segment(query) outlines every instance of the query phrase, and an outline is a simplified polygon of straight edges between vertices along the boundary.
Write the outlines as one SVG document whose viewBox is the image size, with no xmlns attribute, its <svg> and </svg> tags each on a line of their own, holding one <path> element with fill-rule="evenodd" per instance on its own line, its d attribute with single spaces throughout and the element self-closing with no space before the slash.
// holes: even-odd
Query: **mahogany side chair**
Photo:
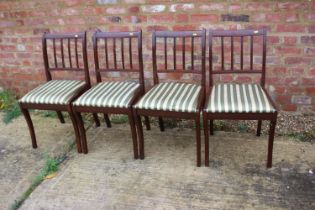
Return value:
<svg viewBox="0 0 315 210">
<path fill-rule="evenodd" d="M 143 130 L 140 115 L 159 117 L 161 126 L 162 117 L 185 119 L 190 119 L 195 120 L 196 128 L 196 146 L 197 166 L 201 165 L 200 115 L 203 105 L 205 93 L 205 61 L 206 39 L 206 30 L 200 30 L 198 31 L 154 31 L 152 35 L 152 45 L 153 67 L 154 86 L 138 101 L 134 107 L 135 111 L 137 128 L 139 141 L 140 158 L 144 160 L 144 143 Z M 190 75 L 194 77 L 198 77 L 198 82 L 201 84 L 187 83 L 178 81 L 166 82 L 159 82 L 160 74 L 169 75 L 174 74 L 180 74 L 180 76 Z M 158 51 L 164 55 L 157 55 L 157 45 L 162 48 Z M 191 61 L 190 66 L 185 65 L 187 60 Z M 168 58 L 172 59 L 173 64 L 168 63 Z M 182 52 L 177 56 L 176 54 L 180 49 Z M 179 57 L 182 62 L 176 62 Z M 199 65 L 196 65 L 196 58 L 199 62 Z M 167 49 L 169 45 L 173 50 Z M 179 45 L 175 44 L 178 40 Z M 187 58 L 187 53 L 189 58 Z"/>
<path fill-rule="evenodd" d="M 72 109 L 71 102 L 77 97 L 90 87 L 90 82 L 86 46 L 86 32 L 81 32 L 79 33 L 68 33 L 58 34 L 44 33 L 42 39 L 42 47 L 46 78 L 47 82 L 37 87 L 29 92 L 19 100 L 19 105 L 28 125 L 32 141 L 33 148 L 37 148 L 37 143 L 33 125 L 28 109 L 52 110 L 57 112 L 58 117 L 61 123 L 65 122 L 61 111 L 65 111 L 68 112 L 74 128 L 76 139 L 77 150 L 80 154 L 82 152 L 78 129 L 74 114 Z M 83 73 L 84 77 L 84 81 L 76 80 L 52 79 L 52 78 L 56 72 L 60 74 L 68 72 L 73 74 Z"/>
<path fill-rule="evenodd" d="M 262 120 L 266 120 L 270 121 L 270 125 L 267 160 L 267 168 L 272 167 L 272 159 L 273 145 L 277 115 L 277 108 L 265 88 L 266 61 L 267 41 L 267 33 L 265 29 L 259 30 L 227 30 L 221 31 L 213 30 L 209 30 L 209 91 L 207 95 L 205 106 L 203 111 L 205 140 L 205 165 L 209 167 L 209 120 L 210 122 L 210 135 L 213 135 L 213 122 L 215 119 L 222 120 L 226 119 L 233 120 L 258 120 L 258 126 L 256 135 L 260 137 Z M 214 75 L 222 75 L 225 74 L 252 74 L 256 74 L 260 79 L 260 83 L 222 83 L 214 84 Z M 218 65 L 215 65 L 214 56 L 222 57 L 218 59 Z M 215 49 L 214 45 L 218 46 L 216 49 L 222 53 L 213 53 Z M 235 49 L 239 50 L 239 61 L 236 55 Z M 229 50 L 231 54 L 224 54 Z M 231 59 L 225 59 L 227 55 Z M 235 42 L 239 43 L 236 48 Z M 228 41 L 228 45 L 223 43 Z M 244 51 L 248 49 L 246 54 Z M 230 66 L 229 70 L 226 66 Z M 256 49 L 254 51 L 254 44 Z"/>
<path fill-rule="evenodd" d="M 88 153 L 88 149 L 84 124 L 82 119 L 81 112 L 105 113 L 118 114 L 124 114 L 128 115 L 131 131 L 133 144 L 134 158 L 138 159 L 138 147 L 136 130 L 132 107 L 133 103 L 144 94 L 145 90 L 144 83 L 143 62 L 142 51 L 142 31 L 130 32 L 106 32 L 96 31 L 93 36 L 93 44 L 95 67 L 97 84 L 86 92 L 73 103 L 73 107 L 78 123 L 83 150 L 84 153 Z M 102 73 L 134 74 L 138 77 L 134 80 L 123 80 L 119 78 L 120 81 L 102 81 Z M 146 116 L 146 120 L 147 129 L 150 129 L 149 121 Z"/>
</svg>

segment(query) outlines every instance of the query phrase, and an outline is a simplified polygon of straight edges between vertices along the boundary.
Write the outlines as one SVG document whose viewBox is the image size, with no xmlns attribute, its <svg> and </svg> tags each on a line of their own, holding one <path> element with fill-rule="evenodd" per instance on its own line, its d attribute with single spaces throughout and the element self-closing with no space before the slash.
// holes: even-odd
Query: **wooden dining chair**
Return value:
<svg viewBox="0 0 315 210">
<path fill-rule="evenodd" d="M 195 120 L 196 126 L 196 142 L 197 166 L 201 166 L 200 121 L 200 112 L 203 105 L 205 90 L 205 54 L 206 32 L 204 29 L 199 31 L 154 31 L 152 35 L 153 72 L 154 82 L 154 86 L 134 105 L 139 140 L 140 158 L 144 160 L 144 141 L 142 125 L 140 115 L 160 117 L 160 122 L 165 117 L 185 119 L 191 119 Z M 168 82 L 159 82 L 160 74 L 169 75 L 173 74 L 192 75 L 191 79 L 198 75 L 200 84 L 186 83 L 178 81 Z M 159 50 L 163 55 L 157 55 L 157 46 L 165 50 Z M 172 48 L 172 56 L 168 56 L 170 53 L 168 47 L 170 44 Z M 168 62 L 168 58 L 172 58 L 173 63 L 171 66 Z M 177 53 L 178 49 L 182 51 L 177 57 Z M 190 66 L 186 63 L 189 56 Z M 181 58 L 181 62 L 177 62 L 177 58 Z M 196 58 L 199 62 L 197 66 L 196 62 Z"/>
<path fill-rule="evenodd" d="M 260 137 L 262 120 L 270 120 L 270 126 L 268 146 L 267 163 L 268 168 L 272 167 L 272 159 L 273 145 L 277 115 L 277 109 L 274 103 L 265 88 L 266 60 L 267 43 L 266 30 L 262 29 L 260 30 L 225 30 L 221 31 L 213 30 L 209 30 L 209 91 L 207 95 L 205 106 L 203 111 L 205 138 L 205 165 L 209 167 L 209 120 L 210 122 L 210 134 L 213 135 L 213 124 L 214 120 L 222 120 L 226 119 L 233 120 L 258 120 L 258 126 L 256 135 Z M 260 75 L 260 83 L 222 83 L 214 84 L 214 75 L 225 75 L 227 74 L 235 74 Z M 220 53 L 214 53 L 214 49 L 222 52 Z M 216 57 L 218 65 L 214 65 Z M 235 49 L 239 50 L 236 56 Z M 230 54 L 224 51 L 230 50 Z M 236 41 L 238 44 L 237 48 L 235 45 Z M 225 59 L 228 55 L 230 59 Z M 238 55 L 240 59 L 236 59 Z M 218 58 L 220 55 L 221 59 Z"/>
<path fill-rule="evenodd" d="M 133 144 L 134 158 L 138 159 L 138 147 L 136 130 L 133 113 L 132 106 L 135 101 L 144 94 L 145 90 L 144 83 L 143 62 L 142 51 L 142 31 L 130 32 L 106 32 L 96 31 L 93 36 L 93 45 L 96 76 L 97 84 L 73 102 L 73 109 L 77 118 L 84 153 L 88 153 L 86 134 L 81 114 L 81 112 L 124 114 L 128 115 L 131 131 Z M 114 73 L 118 74 L 119 81 L 106 81 L 102 82 L 102 77 L 101 73 Z M 121 74 L 135 74 L 136 76 L 134 80 L 128 80 L 130 81 L 120 79 Z M 149 121 L 146 116 L 146 120 L 147 129 L 150 129 Z"/>
<path fill-rule="evenodd" d="M 61 123 L 65 122 L 62 114 L 62 110 L 68 112 L 74 128 L 76 139 L 77 151 L 81 154 L 81 145 L 76 121 L 71 106 L 71 102 L 77 97 L 90 87 L 90 82 L 87 57 L 86 42 L 86 35 L 85 31 L 80 33 L 74 33 L 58 34 L 44 33 L 42 40 L 42 47 L 46 78 L 47 82 L 37 87 L 29 92 L 19 100 L 19 105 L 28 125 L 32 141 L 33 148 L 37 148 L 37 143 L 33 125 L 28 109 L 52 110 L 57 112 L 58 117 Z M 66 72 L 77 74 L 83 73 L 84 81 L 77 80 L 51 79 L 56 72 L 62 74 Z"/>
</svg>

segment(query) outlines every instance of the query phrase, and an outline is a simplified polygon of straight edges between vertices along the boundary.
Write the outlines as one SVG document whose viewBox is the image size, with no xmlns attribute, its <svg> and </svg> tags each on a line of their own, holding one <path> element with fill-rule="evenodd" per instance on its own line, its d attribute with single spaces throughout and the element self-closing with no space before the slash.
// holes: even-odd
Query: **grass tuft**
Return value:
<svg viewBox="0 0 315 210">
<path fill-rule="evenodd" d="M 12 204 L 11 209 L 14 210 L 18 209 L 29 196 L 36 188 L 44 180 L 46 176 L 55 172 L 58 171 L 59 167 L 59 164 L 65 159 L 63 158 L 53 158 L 46 154 L 45 157 L 45 164 L 41 171 L 40 172 L 34 179 L 32 182 L 31 186 L 23 193 L 21 197 Z"/>
<path fill-rule="evenodd" d="M 10 92 L 6 90 L 0 92 L 0 110 L 4 111 L 3 122 L 6 124 L 10 123 L 14 119 L 20 116 L 21 114 L 21 112 L 17 101 L 15 96 Z"/>
<path fill-rule="evenodd" d="M 311 130 L 313 131 L 305 132 L 306 131 L 299 133 L 290 133 L 286 135 L 296 140 L 303 142 L 315 143 L 315 130 Z"/>
<path fill-rule="evenodd" d="M 115 124 L 123 124 L 128 122 L 128 116 L 124 115 L 112 115 L 111 118 L 111 122 Z"/>
</svg>

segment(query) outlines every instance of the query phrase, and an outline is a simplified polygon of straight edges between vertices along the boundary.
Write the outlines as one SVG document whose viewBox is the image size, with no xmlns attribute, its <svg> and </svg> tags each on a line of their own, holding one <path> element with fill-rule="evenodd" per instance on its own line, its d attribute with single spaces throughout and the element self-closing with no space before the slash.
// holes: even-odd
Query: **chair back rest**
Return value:
<svg viewBox="0 0 315 210">
<path fill-rule="evenodd" d="M 153 31 L 152 38 L 152 46 L 153 68 L 153 72 L 154 84 L 159 84 L 159 74 L 162 73 L 176 73 L 183 74 L 187 73 L 192 74 L 197 74 L 201 75 L 201 85 L 205 88 L 205 64 L 206 42 L 206 30 L 200 30 L 196 31 Z M 163 54 L 161 55 L 157 55 L 157 51 Z M 171 57 L 173 62 L 168 62 Z M 181 60 L 181 62 L 177 62 L 177 59 Z M 181 53 L 176 53 L 181 50 Z"/>
<path fill-rule="evenodd" d="M 244 74 L 261 74 L 260 82 L 263 87 L 265 83 L 266 57 L 266 29 L 256 30 L 213 30 L 209 29 L 209 66 L 210 70 L 209 77 L 209 82 L 210 88 L 213 84 L 213 78 L 214 74 L 231 74 L 235 73 Z M 215 60 L 215 56 L 217 56 L 217 61 L 218 65 L 214 67 Z M 225 40 L 230 41 L 230 43 L 226 44 Z M 238 53 L 239 54 L 235 53 L 235 49 L 237 49 Z M 229 51 L 230 49 L 230 54 L 225 51 Z M 237 42 L 238 46 L 234 46 Z M 246 47 L 248 50 L 244 52 Z M 231 59 L 226 59 L 227 56 Z M 255 46 L 256 49 L 254 49 L 254 42 Z M 226 67 L 229 65 L 229 69 Z M 221 62 L 221 65 L 218 63 Z"/>
<path fill-rule="evenodd" d="M 84 72 L 85 80 L 86 84 L 90 87 L 90 80 L 89 75 L 87 54 L 86 37 L 86 32 L 80 32 L 78 33 L 44 33 L 42 39 L 42 46 L 44 63 L 45 67 L 46 79 L 51 81 L 52 77 L 51 72 L 56 71 L 69 71 Z"/>
<path fill-rule="evenodd" d="M 101 82 L 101 72 L 108 72 L 131 73 L 138 73 L 138 77 L 140 86 L 142 91 L 144 92 L 144 78 L 143 67 L 142 44 L 142 31 L 124 32 L 108 32 L 96 31 L 93 36 L 93 45 L 96 75 L 97 82 Z"/>
</svg>

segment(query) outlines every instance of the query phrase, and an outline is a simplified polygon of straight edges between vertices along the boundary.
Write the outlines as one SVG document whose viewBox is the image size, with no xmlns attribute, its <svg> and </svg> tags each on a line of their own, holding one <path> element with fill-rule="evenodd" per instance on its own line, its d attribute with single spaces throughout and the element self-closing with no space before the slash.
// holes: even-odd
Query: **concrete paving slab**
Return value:
<svg viewBox="0 0 315 210">
<path fill-rule="evenodd" d="M 52 118 L 42 117 L 37 114 L 31 113 L 37 137 L 38 146 L 37 150 L 32 148 L 30 136 L 26 122 L 23 117 L 20 117 L 11 123 L 6 125 L 0 120 L 0 200 L 0 209 L 9 209 L 16 199 L 26 191 L 31 184 L 35 176 L 38 175 L 45 162 L 44 159 L 44 153 L 53 156 L 57 156 L 64 152 L 66 147 L 74 141 L 74 134 L 71 122 L 67 118 L 65 124 L 61 124 L 57 119 Z M 0 119 L 2 118 L 2 113 L 0 113 Z"/>
<path fill-rule="evenodd" d="M 89 155 L 79 155 L 72 151 L 71 157 L 62 167 L 57 177 L 43 182 L 24 203 L 21 209 L 148 209 L 307 209 L 315 209 L 315 176 L 308 171 L 315 168 L 315 146 L 311 144 L 291 141 L 284 138 L 276 138 L 274 154 L 274 167 L 269 170 L 265 168 L 267 148 L 267 136 L 257 137 L 252 134 L 243 134 L 224 132 L 216 132 L 210 141 L 211 168 L 202 167 L 198 168 L 195 165 L 195 144 L 194 131 L 190 129 L 168 129 L 164 132 L 160 132 L 155 126 L 152 131 L 145 131 L 145 150 L 146 158 L 142 160 L 133 160 L 130 132 L 128 125 L 124 124 L 107 128 L 103 125 L 98 128 L 91 128 L 87 133 L 89 149 Z"/>
</svg>

